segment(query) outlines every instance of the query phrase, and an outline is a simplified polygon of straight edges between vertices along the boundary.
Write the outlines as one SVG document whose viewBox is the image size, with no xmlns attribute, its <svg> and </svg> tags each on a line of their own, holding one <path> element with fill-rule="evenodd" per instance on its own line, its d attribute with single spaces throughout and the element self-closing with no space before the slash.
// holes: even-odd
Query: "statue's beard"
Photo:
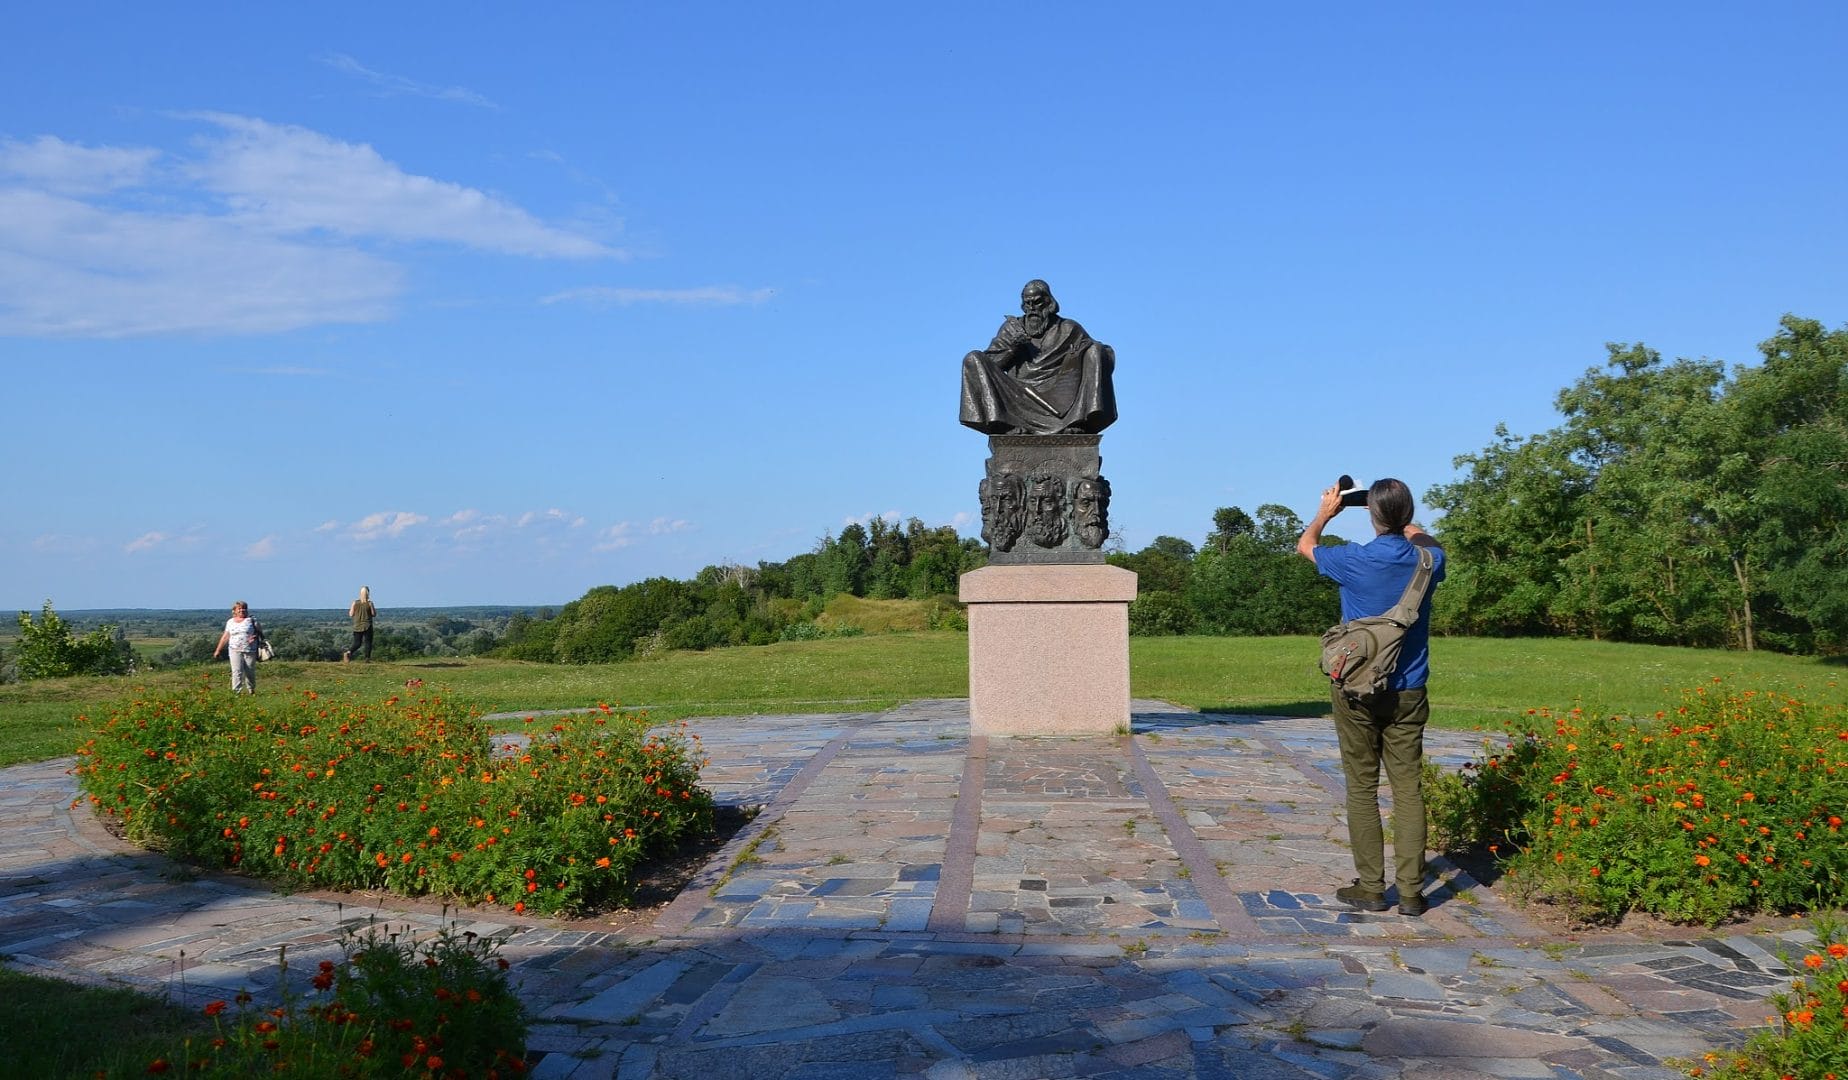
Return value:
<svg viewBox="0 0 1848 1080">
<path fill-rule="evenodd" d="M 1029 335 L 1038 336 L 1048 328 L 1051 318 L 1048 314 L 1029 311 L 1023 313 L 1023 324 Z"/>
</svg>

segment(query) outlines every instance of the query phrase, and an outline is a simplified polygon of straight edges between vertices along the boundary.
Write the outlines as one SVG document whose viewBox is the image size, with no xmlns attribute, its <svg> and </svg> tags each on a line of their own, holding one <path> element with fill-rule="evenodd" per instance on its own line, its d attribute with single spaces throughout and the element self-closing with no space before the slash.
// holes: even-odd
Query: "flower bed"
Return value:
<svg viewBox="0 0 1848 1080">
<path fill-rule="evenodd" d="M 89 730 L 76 771 L 85 799 L 120 824 L 129 839 L 179 857 L 292 884 L 341 889 L 381 889 L 547 913 L 587 911 L 624 902 L 632 890 L 637 865 L 711 829 L 712 799 L 698 786 L 698 739 L 651 729 L 645 719 L 601 709 L 543 725 L 527 720 L 528 739 L 499 738 L 471 709 L 437 695 L 414 692 L 377 702 L 336 699 L 305 690 L 264 705 L 225 695 L 203 683 L 189 695 L 128 701 L 97 720 L 78 718 Z"/>
<path fill-rule="evenodd" d="M 1817 919 L 1817 940 L 1814 950 L 1805 952 L 1799 959 L 1787 954 L 1781 958 L 1796 975 L 1788 992 L 1778 992 L 1770 1000 L 1778 1015 L 1767 1018 L 1767 1026 L 1752 1035 L 1743 1049 L 1736 1052 L 1712 1052 L 1686 1070 L 1694 1078 L 1707 1074 L 1723 1080 L 1835 1080 L 1848 1075 L 1848 945 L 1842 941 L 1841 925 L 1832 918 Z"/>
<path fill-rule="evenodd" d="M 286 951 L 280 963 L 285 997 L 275 1008 L 256 1005 L 248 993 L 206 1004 L 203 1012 L 214 1021 L 213 1035 L 185 1039 L 149 1060 L 126 1062 L 101 1076 L 125 1078 L 152 1075 L 249 1076 L 274 1073 L 314 1077 L 415 1078 L 422 1080 L 496 1080 L 524 1075 L 527 1020 L 506 976 L 508 962 L 494 955 L 498 942 L 448 928 L 421 943 L 374 925 L 344 941 L 342 961 L 321 960 L 306 998 L 291 992 Z"/>
<path fill-rule="evenodd" d="M 1839 706 L 1751 690 L 1736 690 L 1717 679 L 1684 693 L 1679 704 L 1646 720 L 1531 709 L 1500 747 L 1458 775 L 1435 777 L 1427 790 L 1435 845 L 1450 850 L 1485 849 L 1499 858 L 1517 894 L 1562 904 L 1576 917 L 1611 921 L 1634 909 L 1708 926 L 1741 914 L 1829 909 L 1840 905 L 1848 891 L 1848 845 L 1843 844 L 1842 819 L 1848 812 L 1848 718 Z"/>
</svg>

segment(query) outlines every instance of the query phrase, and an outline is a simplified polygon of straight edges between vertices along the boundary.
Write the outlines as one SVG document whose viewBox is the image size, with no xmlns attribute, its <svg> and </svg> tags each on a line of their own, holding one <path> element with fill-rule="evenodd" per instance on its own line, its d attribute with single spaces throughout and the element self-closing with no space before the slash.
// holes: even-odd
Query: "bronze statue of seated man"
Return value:
<svg viewBox="0 0 1848 1080">
<path fill-rule="evenodd" d="M 1060 317 L 1058 304 L 1045 281 L 1035 279 L 1022 288 L 1022 315 L 1007 317 L 987 349 L 973 352 L 964 357 L 960 423 L 990 435 L 1097 434 L 1114 422 L 1117 416 L 1112 381 L 1114 353 L 1110 346 L 1094 341 L 1076 321 Z"/>
</svg>

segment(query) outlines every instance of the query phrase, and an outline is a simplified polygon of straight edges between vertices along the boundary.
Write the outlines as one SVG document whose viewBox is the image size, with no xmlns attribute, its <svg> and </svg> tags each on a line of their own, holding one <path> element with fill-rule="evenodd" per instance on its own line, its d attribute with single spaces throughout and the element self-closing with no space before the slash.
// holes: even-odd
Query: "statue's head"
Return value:
<svg viewBox="0 0 1848 1080">
<path fill-rule="evenodd" d="M 1028 520 L 1028 537 L 1040 547 L 1056 547 L 1064 541 L 1067 531 L 1064 478 L 1056 475 L 1035 475 L 1030 481 L 1027 494 Z"/>
<path fill-rule="evenodd" d="M 1073 515 L 1076 533 L 1081 543 L 1092 549 L 1100 548 L 1108 537 L 1107 509 L 1110 491 L 1108 481 L 1100 477 L 1080 477 L 1075 486 L 1073 500 Z"/>
<path fill-rule="evenodd" d="M 1039 334 L 1058 316 L 1059 307 L 1046 282 L 1035 278 L 1023 287 L 1021 301 L 1024 322 L 1029 333 Z"/>
<path fill-rule="evenodd" d="M 997 551 L 1009 551 L 1024 530 L 1026 522 L 1026 502 L 1024 481 L 1018 474 L 1002 473 L 980 482 L 979 489 L 983 519 L 982 537 Z"/>
</svg>

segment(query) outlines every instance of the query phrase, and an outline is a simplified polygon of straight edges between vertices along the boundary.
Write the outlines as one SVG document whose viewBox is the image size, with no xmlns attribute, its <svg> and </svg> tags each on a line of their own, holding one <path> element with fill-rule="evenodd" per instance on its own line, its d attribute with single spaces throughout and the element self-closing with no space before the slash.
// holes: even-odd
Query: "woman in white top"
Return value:
<svg viewBox="0 0 1848 1080">
<path fill-rule="evenodd" d="M 233 603 L 231 616 L 212 654 L 214 659 L 228 648 L 233 692 L 255 694 L 257 650 L 263 638 L 260 626 L 249 614 L 247 603 L 241 600 Z"/>
</svg>

